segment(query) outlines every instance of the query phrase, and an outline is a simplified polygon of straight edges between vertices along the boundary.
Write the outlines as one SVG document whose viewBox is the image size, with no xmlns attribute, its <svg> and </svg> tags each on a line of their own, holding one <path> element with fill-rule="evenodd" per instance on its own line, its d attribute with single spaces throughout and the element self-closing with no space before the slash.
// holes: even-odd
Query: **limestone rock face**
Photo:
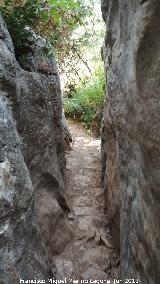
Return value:
<svg viewBox="0 0 160 284">
<path fill-rule="evenodd" d="M 141 283 L 147 284 L 148 283 L 154 284 L 160 282 L 160 245 L 159 247 L 160 221 L 159 215 L 160 207 L 160 100 L 159 84 L 160 80 L 160 4 L 159 0 L 150 1 L 112 0 L 102 0 L 102 6 L 103 18 L 106 20 L 107 30 L 105 41 L 105 46 L 103 54 L 107 79 L 107 95 L 104 116 L 102 140 L 102 148 L 104 179 L 104 183 L 106 194 L 106 203 L 107 215 L 112 225 L 113 237 L 115 237 L 115 243 L 121 252 L 121 268 L 122 278 L 139 278 Z"/>
<path fill-rule="evenodd" d="M 37 279 L 44 279 L 47 277 L 45 259 L 45 253 L 42 248 L 39 234 L 37 226 L 33 216 L 33 189 L 31 179 L 23 157 L 21 149 L 22 144 L 16 129 L 15 121 L 14 123 L 11 110 L 6 94 L 1 92 L 0 95 L 0 132 L 1 136 L 0 145 L 1 149 L 0 164 L 0 282 L 5 284 L 14 283 L 19 283 L 19 279 L 33 279 L 37 276 Z"/>
<path fill-rule="evenodd" d="M 34 279 L 34 277 L 45 279 L 46 275 L 46 257 L 40 241 L 40 235 L 49 258 L 51 260 L 52 256 L 61 252 L 71 237 L 71 233 L 69 228 L 64 219 L 64 212 L 69 210 L 64 195 L 65 163 L 62 120 L 61 97 L 60 83 L 56 65 L 54 60 L 45 62 L 51 69 L 43 70 L 43 68 L 27 71 L 21 68 L 15 58 L 13 45 L 2 17 L 0 15 L 0 129 L 0 240 L 0 282 L 5 284 L 14 283 L 19 283 L 19 278 L 26 279 Z M 36 222 L 38 222 L 40 233 L 39 234 Z M 50 236 L 52 230 L 52 239 Z"/>
</svg>

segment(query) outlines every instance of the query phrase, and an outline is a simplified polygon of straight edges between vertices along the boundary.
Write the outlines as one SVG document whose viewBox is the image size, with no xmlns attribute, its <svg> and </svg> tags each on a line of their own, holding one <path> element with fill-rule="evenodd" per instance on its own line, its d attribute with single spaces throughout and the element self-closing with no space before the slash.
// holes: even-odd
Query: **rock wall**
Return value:
<svg viewBox="0 0 160 284">
<path fill-rule="evenodd" d="M 159 213 L 160 209 L 160 112 L 160 93 L 159 89 L 160 75 L 160 4 L 159 0 L 142 1 L 138 0 L 102 0 L 102 9 L 103 17 L 106 23 L 107 30 L 105 40 L 105 45 L 103 54 L 107 80 L 107 90 L 102 136 L 102 153 L 107 215 L 111 224 L 115 245 L 120 248 L 121 256 L 121 272 L 123 280 L 128 277 L 140 279 L 140 283 L 147 284 L 155 284 L 160 282 L 160 247 L 159 243 L 160 225 Z"/>
<path fill-rule="evenodd" d="M 65 168 L 65 163 L 62 120 L 61 97 L 60 83 L 56 65 L 54 60 L 36 57 L 36 64 L 33 71 L 32 65 L 27 71 L 20 67 L 15 58 L 13 45 L 2 17 L 0 15 L 0 174 L 0 282 L 5 284 L 14 283 L 19 283 L 19 279 L 32 279 L 36 278 L 45 279 L 47 275 L 46 259 L 52 260 L 53 256 L 62 252 L 65 246 L 71 237 L 71 232 L 64 218 L 64 214 L 68 209 L 64 194 Z M 41 245 L 40 234 L 43 244 Z"/>
</svg>

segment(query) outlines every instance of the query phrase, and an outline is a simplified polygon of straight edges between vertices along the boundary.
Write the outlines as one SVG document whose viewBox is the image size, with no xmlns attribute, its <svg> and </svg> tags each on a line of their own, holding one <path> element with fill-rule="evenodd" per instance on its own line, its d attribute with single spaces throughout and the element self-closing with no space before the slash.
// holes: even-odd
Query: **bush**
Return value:
<svg viewBox="0 0 160 284">
<path fill-rule="evenodd" d="M 71 35 L 73 31 L 77 26 L 81 25 L 83 21 L 83 17 L 87 14 L 85 7 L 77 0 L 40 0 L 0 0 L 0 9 L 4 17 L 6 22 L 14 44 L 16 50 L 23 49 L 25 48 L 27 43 L 33 32 L 45 38 L 51 44 L 47 46 L 53 47 L 57 51 L 62 51 L 64 49 L 68 51 L 69 40 Z"/>
<path fill-rule="evenodd" d="M 67 118 L 68 117 L 75 120 L 83 123 L 86 128 L 92 130 L 90 131 L 94 132 L 94 128 L 93 130 L 95 124 L 100 128 L 101 121 L 103 108 L 104 98 L 105 83 L 104 72 L 103 68 L 102 63 L 97 65 L 95 71 L 93 74 L 91 78 L 87 81 L 82 81 L 81 83 L 76 90 L 76 91 L 70 94 L 71 98 L 64 98 L 64 107 Z"/>
</svg>

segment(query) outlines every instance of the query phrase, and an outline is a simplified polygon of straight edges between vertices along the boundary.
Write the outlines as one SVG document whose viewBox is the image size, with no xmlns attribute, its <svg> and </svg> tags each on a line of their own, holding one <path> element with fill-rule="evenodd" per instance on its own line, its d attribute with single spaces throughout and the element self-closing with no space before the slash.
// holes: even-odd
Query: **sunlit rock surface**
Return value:
<svg viewBox="0 0 160 284">
<path fill-rule="evenodd" d="M 103 54 L 107 79 L 107 91 L 103 125 L 102 144 L 104 183 L 106 195 L 106 203 L 107 215 L 111 224 L 116 246 L 121 250 L 121 273 L 123 279 L 130 277 L 140 279 L 140 283 L 147 284 L 154 284 L 160 282 L 160 248 L 159 244 L 160 226 L 160 220 L 159 216 L 160 206 L 160 102 L 160 93 L 159 89 L 160 75 L 160 4 L 159 0 L 150 1 L 112 0 L 102 0 L 102 7 L 103 16 L 107 25 L 105 43 Z"/>
</svg>

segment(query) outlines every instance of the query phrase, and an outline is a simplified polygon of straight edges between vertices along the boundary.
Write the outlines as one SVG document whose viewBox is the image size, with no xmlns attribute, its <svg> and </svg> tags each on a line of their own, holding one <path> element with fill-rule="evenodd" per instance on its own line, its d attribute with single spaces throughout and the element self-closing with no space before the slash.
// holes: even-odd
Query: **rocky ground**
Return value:
<svg viewBox="0 0 160 284">
<path fill-rule="evenodd" d="M 119 258 L 111 244 L 111 237 L 104 210 L 104 192 L 101 185 L 100 143 L 100 139 L 95 139 L 87 134 L 80 125 L 71 124 L 70 129 L 73 136 L 73 150 L 67 153 L 67 168 L 69 179 L 69 186 L 67 192 L 67 200 L 70 208 L 70 212 L 66 218 L 66 220 L 69 224 L 73 233 L 73 238 L 62 254 L 54 259 L 54 275 L 56 275 L 57 279 L 74 279 L 111 280 L 111 284 L 114 278 L 118 279 L 119 269 Z"/>
</svg>

